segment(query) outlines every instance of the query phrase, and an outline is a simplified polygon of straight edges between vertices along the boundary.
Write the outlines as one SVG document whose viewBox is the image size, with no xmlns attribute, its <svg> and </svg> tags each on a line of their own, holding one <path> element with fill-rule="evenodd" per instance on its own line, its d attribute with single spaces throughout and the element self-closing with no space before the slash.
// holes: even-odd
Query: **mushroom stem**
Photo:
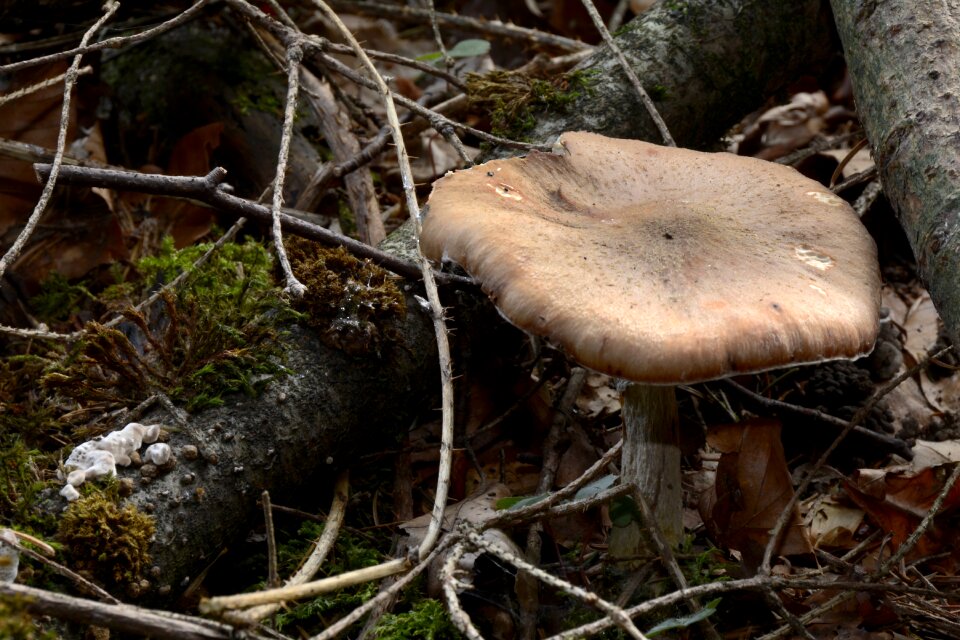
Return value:
<svg viewBox="0 0 960 640">
<path fill-rule="evenodd" d="M 674 386 L 659 386 L 627 382 L 622 388 L 622 416 L 624 428 L 621 473 L 623 481 L 634 484 L 650 505 L 666 542 L 675 548 L 682 539 L 682 497 L 677 405 Z"/>
</svg>

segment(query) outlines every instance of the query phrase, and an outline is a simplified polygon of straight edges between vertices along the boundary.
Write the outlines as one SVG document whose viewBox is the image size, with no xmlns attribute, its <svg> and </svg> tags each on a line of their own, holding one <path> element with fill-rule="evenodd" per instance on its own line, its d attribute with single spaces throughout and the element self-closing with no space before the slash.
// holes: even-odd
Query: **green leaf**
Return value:
<svg viewBox="0 0 960 640">
<path fill-rule="evenodd" d="M 467 39 L 459 42 L 447 51 L 448 56 L 455 59 L 486 55 L 490 49 L 490 41 L 479 39 Z M 420 55 L 416 59 L 423 62 L 433 62 L 438 61 L 442 58 L 442 54 L 438 51 Z"/>
<path fill-rule="evenodd" d="M 617 475 L 609 474 L 595 480 L 581 488 L 575 495 L 574 500 L 582 500 L 591 498 L 613 486 L 618 477 Z"/>
<path fill-rule="evenodd" d="M 628 496 L 621 496 L 611 501 L 610 508 L 610 517 L 614 526 L 619 527 L 625 527 L 634 522 L 640 523 L 642 520 L 638 507 L 633 499 Z"/>
<path fill-rule="evenodd" d="M 719 598 L 709 602 L 699 611 L 690 615 L 677 618 L 671 618 L 663 621 L 644 633 L 646 636 L 651 637 L 668 630 L 680 628 L 685 628 L 704 620 L 711 615 L 716 612 L 720 600 Z"/>
<path fill-rule="evenodd" d="M 448 56 L 455 58 L 464 58 L 484 55 L 488 53 L 490 49 L 490 42 L 482 39 L 467 39 L 459 42 L 452 48 L 448 50 Z"/>
<path fill-rule="evenodd" d="M 514 510 L 534 504 L 539 502 L 546 498 L 549 494 L 541 494 L 533 496 L 517 496 L 502 498 L 495 503 L 495 508 L 499 510 L 505 509 Z"/>
</svg>

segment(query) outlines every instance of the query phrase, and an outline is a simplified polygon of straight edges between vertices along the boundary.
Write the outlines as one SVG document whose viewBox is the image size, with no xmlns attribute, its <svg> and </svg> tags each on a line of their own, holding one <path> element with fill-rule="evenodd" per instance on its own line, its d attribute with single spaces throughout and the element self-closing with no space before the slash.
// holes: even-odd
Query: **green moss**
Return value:
<svg viewBox="0 0 960 640">
<path fill-rule="evenodd" d="M 49 278 L 42 283 L 40 293 L 30 299 L 30 306 L 37 318 L 44 322 L 63 321 L 76 311 L 82 302 L 91 300 L 95 297 L 81 284 L 72 284 L 61 274 L 54 272 Z"/>
<path fill-rule="evenodd" d="M 94 492 L 73 502 L 61 516 L 57 536 L 70 558 L 70 565 L 76 570 L 106 585 L 117 585 L 129 590 L 140 581 L 150 563 L 149 546 L 155 532 L 154 519 L 140 512 L 132 505 L 119 506 L 100 492 Z"/>
<path fill-rule="evenodd" d="M 382 353 L 400 338 L 400 323 L 406 315 L 405 299 L 390 273 L 370 263 L 359 260 L 342 248 L 331 249 L 299 238 L 288 238 L 285 243 L 294 274 L 308 289 L 307 294 L 294 304 L 296 309 L 306 314 L 308 324 L 316 329 L 325 343 L 351 354 Z"/>
<path fill-rule="evenodd" d="M 244 244 L 226 243 L 208 261 L 189 275 L 185 283 L 143 313 L 127 306 L 121 311 L 125 321 L 113 329 L 92 321 L 86 327 L 86 335 L 63 362 L 44 376 L 43 386 L 85 406 L 132 405 L 159 391 L 184 402 L 191 411 L 222 404 L 224 395 L 237 392 L 256 394 L 273 374 L 280 372 L 278 326 L 294 316 L 273 281 L 271 259 L 263 247 L 252 240 Z M 144 298 L 152 287 L 171 281 L 211 247 L 200 244 L 176 251 L 170 239 L 166 240 L 159 255 L 142 259 L 137 266 L 140 276 L 137 287 L 127 283 L 107 289 L 102 296 L 116 306 Z"/>
<path fill-rule="evenodd" d="M 25 598 L 6 598 L 0 602 L 0 638 L 7 640 L 53 640 L 57 637 L 54 632 L 42 630 L 37 622 L 29 613 L 26 605 Z"/>
<path fill-rule="evenodd" d="M 400 640 L 411 639 L 434 640 L 451 640 L 463 637 L 453 624 L 441 603 L 431 599 L 426 599 L 414 604 L 410 612 L 398 614 L 385 614 L 374 629 L 373 636 L 379 640 Z"/>
<path fill-rule="evenodd" d="M 320 596 L 309 601 L 303 602 L 278 615 L 276 621 L 278 630 L 285 631 L 295 626 L 304 628 L 325 627 L 376 595 L 379 587 L 374 583 L 366 583 Z M 322 569 L 323 576 L 335 576 L 345 572 L 378 565 L 385 557 L 364 538 L 349 531 L 341 531 L 336 541 L 333 551 Z M 278 560 L 281 568 L 286 567 L 288 573 L 295 569 L 322 532 L 322 526 L 317 523 L 303 523 L 296 537 L 278 547 Z"/>
<path fill-rule="evenodd" d="M 663 85 L 658 84 L 645 89 L 652 100 L 660 102 L 669 99 L 670 95 L 669 90 Z"/>
<path fill-rule="evenodd" d="M 589 71 L 575 71 L 556 80 L 543 79 L 508 70 L 495 70 L 483 75 L 471 74 L 467 75 L 467 94 L 473 107 L 487 112 L 491 119 L 491 131 L 496 135 L 521 140 L 536 125 L 536 114 L 543 111 L 565 112 L 577 100 L 588 93 L 593 83 L 593 73 Z"/>
<path fill-rule="evenodd" d="M 0 358 L 0 524 L 10 525 L 16 524 L 18 528 L 34 531 L 43 530 L 52 523 L 52 518 L 43 515 L 34 507 L 42 490 L 51 484 L 39 470 L 55 466 L 55 454 L 62 442 L 61 429 L 53 407 L 39 392 L 37 379 L 52 362 L 49 358 L 27 353 Z"/>
</svg>

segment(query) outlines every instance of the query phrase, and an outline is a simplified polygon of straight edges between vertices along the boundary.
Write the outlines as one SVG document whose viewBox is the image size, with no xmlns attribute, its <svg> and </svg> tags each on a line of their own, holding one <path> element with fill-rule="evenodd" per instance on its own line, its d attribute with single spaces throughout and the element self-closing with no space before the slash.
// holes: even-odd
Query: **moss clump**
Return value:
<svg viewBox="0 0 960 640">
<path fill-rule="evenodd" d="M 271 375 L 280 370 L 277 360 L 281 353 L 276 326 L 294 316 L 273 281 L 271 260 L 264 247 L 254 242 L 224 244 L 208 261 L 191 273 L 184 284 L 142 313 L 128 305 L 144 297 L 153 286 L 171 281 L 200 257 L 211 245 L 198 245 L 176 251 L 168 238 L 157 256 L 142 259 L 136 266 L 141 276 L 136 286 L 126 283 L 106 289 L 100 297 L 114 307 L 120 307 L 125 320 L 113 329 L 94 322 L 87 324 L 86 335 L 63 363 L 44 377 L 42 384 L 92 411 L 102 412 L 116 405 L 133 405 L 155 392 L 163 392 L 181 401 L 192 411 L 221 404 L 225 394 L 237 392 L 257 393 Z"/>
<path fill-rule="evenodd" d="M 129 591 L 137 586 L 150 562 L 148 549 L 155 532 L 154 518 L 140 512 L 131 504 L 121 507 L 101 493 L 94 492 L 73 502 L 62 515 L 56 537 L 64 546 L 71 559 L 71 567 L 106 585 L 119 585 Z"/>
<path fill-rule="evenodd" d="M 0 600 L 0 638 L 7 640 L 52 640 L 56 639 L 56 634 L 50 631 L 42 631 L 38 624 L 28 612 L 24 601 L 18 598 Z"/>
<path fill-rule="evenodd" d="M 516 139 L 523 139 L 536 123 L 536 112 L 551 110 L 562 112 L 570 107 L 572 103 L 590 90 L 592 74 L 586 71 L 573 72 L 555 80 L 542 79 L 514 71 L 496 70 L 483 75 L 469 74 L 466 81 L 468 97 L 472 106 L 488 113 L 491 120 L 491 130 L 495 135 Z"/>
<path fill-rule="evenodd" d="M 311 600 L 302 602 L 277 615 L 276 620 L 277 630 L 285 632 L 293 628 L 301 629 L 304 636 L 317 633 L 377 594 L 377 586 L 373 583 L 365 583 L 319 596 Z M 370 541 L 357 534 L 343 530 L 337 538 L 333 552 L 320 572 L 325 576 L 335 576 L 346 572 L 373 566 L 383 562 L 384 555 L 372 546 Z M 300 528 L 295 537 L 278 547 L 278 559 L 281 569 L 287 566 L 291 572 L 297 567 L 316 539 L 322 534 L 323 526 L 317 523 L 305 522 Z"/>
<path fill-rule="evenodd" d="M 30 299 L 30 305 L 37 318 L 44 322 L 64 321 L 85 301 L 95 298 L 83 284 L 69 282 L 63 275 L 55 272 L 42 283 L 40 293 Z"/>
<path fill-rule="evenodd" d="M 52 517 L 44 515 L 33 506 L 39 501 L 39 493 L 51 483 L 44 479 L 40 470 L 54 466 L 56 452 L 63 443 L 58 441 L 60 427 L 53 409 L 40 392 L 37 381 L 52 361 L 48 358 L 27 353 L 0 358 L 0 526 L 13 524 L 30 531 L 42 531 L 52 523 Z"/>
<path fill-rule="evenodd" d="M 398 614 L 385 613 L 373 631 L 373 636 L 379 640 L 400 640 L 411 639 L 434 640 L 451 640 L 463 637 L 451 621 L 443 606 L 437 600 L 427 599 L 416 603 L 409 612 Z"/>
<path fill-rule="evenodd" d="M 285 244 L 295 276 L 308 288 L 307 294 L 295 304 L 295 308 L 307 314 L 307 324 L 316 329 L 325 343 L 353 355 L 372 353 L 382 354 L 385 348 L 399 339 L 399 323 L 406 317 L 405 299 L 389 273 L 376 265 L 359 260 L 342 248 L 331 249 L 299 238 L 288 238 Z"/>
</svg>

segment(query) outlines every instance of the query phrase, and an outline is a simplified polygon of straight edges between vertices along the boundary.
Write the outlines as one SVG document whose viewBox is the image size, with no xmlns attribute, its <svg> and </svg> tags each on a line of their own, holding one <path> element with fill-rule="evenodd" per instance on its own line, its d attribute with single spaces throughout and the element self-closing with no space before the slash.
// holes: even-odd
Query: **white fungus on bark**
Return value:
<svg viewBox="0 0 960 640">
<path fill-rule="evenodd" d="M 160 424 L 148 425 L 132 422 L 119 430 L 80 444 L 71 453 L 58 476 L 66 483 L 59 493 L 70 502 L 80 497 L 78 488 L 86 481 L 105 476 L 113 477 L 117 474 L 116 465 L 127 466 L 132 462 L 132 455 L 145 443 L 154 443 L 159 436 Z"/>
</svg>

